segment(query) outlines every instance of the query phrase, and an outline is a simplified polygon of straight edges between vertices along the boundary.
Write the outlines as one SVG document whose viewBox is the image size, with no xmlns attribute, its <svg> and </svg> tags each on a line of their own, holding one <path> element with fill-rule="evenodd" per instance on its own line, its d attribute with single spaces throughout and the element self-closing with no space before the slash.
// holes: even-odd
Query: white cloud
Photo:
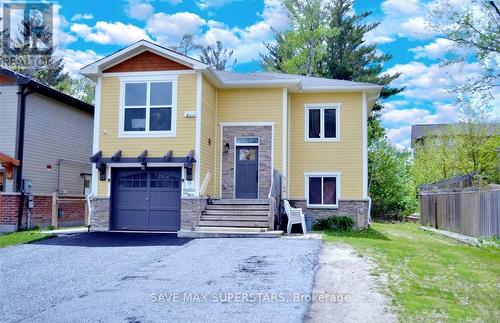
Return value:
<svg viewBox="0 0 500 323">
<path fill-rule="evenodd" d="M 154 9 L 154 8 L 149 2 L 149 0 L 128 0 L 128 4 L 125 7 L 125 13 L 126 13 L 128 17 L 139 20 L 146 20 L 153 15 Z"/>
<path fill-rule="evenodd" d="M 101 44 L 107 44 L 128 45 L 133 42 L 143 39 L 150 40 L 149 36 L 143 29 L 131 24 L 126 24 L 119 22 L 112 22 L 98 21 L 93 27 L 83 24 L 73 24 L 69 29 L 81 37 L 86 41 Z"/>
<path fill-rule="evenodd" d="M 54 15 L 53 20 L 53 42 L 56 47 L 63 47 L 77 40 L 75 37 L 65 31 L 69 25 L 69 24 L 65 17 L 59 14 L 60 9 L 63 7 L 56 3 L 53 8 Z"/>
<path fill-rule="evenodd" d="M 190 12 L 179 12 L 171 15 L 162 12 L 154 14 L 148 21 L 146 30 L 156 37 L 159 42 L 165 45 L 176 45 L 185 33 L 195 34 L 199 34 L 200 30 L 200 27 L 206 25 L 206 20 L 195 14 Z"/>
<path fill-rule="evenodd" d="M 63 59 L 65 66 L 64 70 L 74 77 L 82 77 L 79 73 L 80 69 L 84 66 L 97 60 L 103 57 L 92 50 L 80 50 L 66 49 L 56 50 L 56 55 L 63 57 Z"/>
<path fill-rule="evenodd" d="M 384 0 L 381 5 L 384 16 L 379 26 L 366 34 L 364 39 L 369 43 L 388 43 L 394 41 L 398 38 L 422 39 L 429 39 L 435 36 L 436 32 L 431 28 L 426 18 L 429 3 L 424 4 L 417 0 Z"/>
<path fill-rule="evenodd" d="M 415 61 L 405 64 L 398 64 L 387 70 L 389 74 L 401 72 L 403 74 L 391 84 L 394 86 L 405 86 L 408 88 L 400 94 L 407 98 L 418 99 L 433 100 L 454 99 L 454 94 L 450 92 L 458 85 L 462 84 L 470 78 L 474 77 L 478 74 L 480 69 L 477 63 L 468 63 L 454 64 L 442 66 L 439 64 L 426 65 L 420 62 Z"/>
<path fill-rule="evenodd" d="M 401 127 L 389 129 L 386 133 L 387 137 L 396 147 L 397 148 L 402 150 L 408 147 L 410 143 L 411 126 L 407 125 Z"/>
<path fill-rule="evenodd" d="M 162 0 L 160 1 L 166 2 L 172 5 L 176 5 L 181 3 L 184 1 L 182 0 Z"/>
<path fill-rule="evenodd" d="M 230 3 L 232 3 L 238 1 L 242 1 L 240 0 L 200 0 L 196 2 L 196 4 L 199 8 L 203 10 L 211 8 L 219 8 Z"/>
<path fill-rule="evenodd" d="M 88 20 L 94 19 L 92 18 L 95 17 L 91 14 L 89 13 L 83 13 L 85 14 L 80 13 L 76 13 L 71 19 L 71 21 Z"/>
<path fill-rule="evenodd" d="M 414 48 L 408 50 L 415 53 L 415 58 L 425 58 L 440 59 L 444 58 L 446 54 L 452 50 L 457 50 L 454 45 L 453 41 L 443 38 L 437 38 L 432 42 L 426 45 L 422 46 L 418 46 Z"/>
</svg>

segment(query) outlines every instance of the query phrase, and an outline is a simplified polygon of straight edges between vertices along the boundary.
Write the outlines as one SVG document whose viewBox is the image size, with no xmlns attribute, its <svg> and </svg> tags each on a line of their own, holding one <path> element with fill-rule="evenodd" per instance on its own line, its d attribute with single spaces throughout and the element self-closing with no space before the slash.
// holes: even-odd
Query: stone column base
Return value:
<svg viewBox="0 0 500 323">
<path fill-rule="evenodd" d="M 205 209 L 206 203 L 206 198 L 200 198 L 182 197 L 181 200 L 181 230 L 193 230 L 197 225 L 199 221 L 201 216 L 201 212 Z"/>
<path fill-rule="evenodd" d="M 110 231 L 110 201 L 109 197 L 93 197 L 91 202 L 92 206 L 92 210 L 89 217 L 90 231 Z"/>
</svg>

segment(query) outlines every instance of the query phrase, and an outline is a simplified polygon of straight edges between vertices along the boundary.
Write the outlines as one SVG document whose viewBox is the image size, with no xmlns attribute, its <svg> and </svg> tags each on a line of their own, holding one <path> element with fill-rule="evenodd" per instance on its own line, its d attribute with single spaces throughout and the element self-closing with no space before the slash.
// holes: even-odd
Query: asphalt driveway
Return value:
<svg viewBox="0 0 500 323">
<path fill-rule="evenodd" d="M 0 322 L 24 321 L 79 322 L 85 321 L 122 322 L 155 322 L 160 321 L 183 322 L 265 322 L 300 322 L 306 317 L 309 304 L 307 296 L 311 293 L 321 241 L 315 240 L 273 239 L 202 239 L 196 240 L 178 239 L 172 236 L 148 234 L 86 233 L 55 238 L 32 244 L 0 249 Z"/>
</svg>

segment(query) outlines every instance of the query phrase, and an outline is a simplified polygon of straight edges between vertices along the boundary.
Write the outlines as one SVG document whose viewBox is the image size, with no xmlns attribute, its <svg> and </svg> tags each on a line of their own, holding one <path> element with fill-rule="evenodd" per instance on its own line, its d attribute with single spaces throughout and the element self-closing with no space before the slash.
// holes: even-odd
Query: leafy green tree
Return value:
<svg viewBox="0 0 500 323">
<path fill-rule="evenodd" d="M 444 64 L 451 64 L 474 61 L 478 63 L 480 70 L 478 74 L 469 77 L 465 82 L 461 82 L 454 90 L 457 95 L 456 106 L 462 109 L 470 109 L 471 105 L 477 110 L 490 110 L 494 108 L 494 89 L 498 87 L 498 82 L 500 75 L 500 69 L 498 63 L 500 59 L 500 12 L 497 1 L 473 0 L 466 0 L 459 6 L 455 5 L 448 0 L 443 0 L 431 6 L 429 11 L 432 18 L 431 27 L 453 43 L 455 48 L 448 52 Z M 462 49 L 462 51 L 457 51 L 456 47 Z"/>
<path fill-rule="evenodd" d="M 404 216 L 412 214 L 416 210 L 417 206 L 416 193 L 411 170 L 410 156 L 409 152 L 404 151 L 400 151 L 388 142 L 386 138 L 379 138 L 373 142 L 368 152 L 371 162 L 368 166 L 371 196 L 372 202 L 372 217 L 377 218 L 400 220 Z"/>
<path fill-rule="evenodd" d="M 95 94 L 95 84 L 87 78 L 68 78 L 56 85 L 54 88 L 58 90 L 74 97 L 85 102 L 90 104 L 94 104 Z"/>
<path fill-rule="evenodd" d="M 232 69 L 236 63 L 236 58 L 230 63 L 233 54 L 233 50 L 229 50 L 225 48 L 221 41 L 217 41 L 215 45 L 209 45 L 201 49 L 200 60 L 204 63 L 209 65 L 215 69 L 221 71 L 226 70 L 226 68 Z"/>
<path fill-rule="evenodd" d="M 484 183 L 498 183 L 498 162 L 496 148 L 500 146 L 500 136 L 493 131 L 494 124 L 478 123 L 469 122 L 447 127 L 436 133 L 429 133 L 423 143 L 416 143 L 414 150 L 414 159 L 413 176 L 417 185 L 431 183 L 454 176 L 478 172 L 482 178 Z"/>
<path fill-rule="evenodd" d="M 287 11 L 290 21 L 290 29 L 284 33 L 276 33 L 276 44 L 269 43 L 265 44 L 269 51 L 268 55 L 261 55 L 262 64 L 267 70 L 282 71 L 288 73 L 305 75 L 310 76 L 319 76 L 323 73 L 326 50 L 325 42 L 332 32 L 327 23 L 327 16 L 328 12 L 323 9 L 323 0 L 312 0 L 308 1 L 298 0 L 284 0 L 283 4 Z"/>
</svg>

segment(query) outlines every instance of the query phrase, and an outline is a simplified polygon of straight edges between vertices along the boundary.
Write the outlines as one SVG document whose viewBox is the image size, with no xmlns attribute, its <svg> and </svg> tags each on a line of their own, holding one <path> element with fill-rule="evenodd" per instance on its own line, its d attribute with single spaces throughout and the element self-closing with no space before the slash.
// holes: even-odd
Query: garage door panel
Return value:
<svg viewBox="0 0 500 323">
<path fill-rule="evenodd" d="M 180 227 L 181 193 L 181 168 L 163 168 L 142 170 L 138 169 L 113 169 L 112 212 L 112 226 L 114 229 L 129 230 L 152 230 L 177 231 Z"/>
<path fill-rule="evenodd" d="M 164 228 L 176 230 L 179 225 L 177 213 L 177 210 L 150 210 L 149 225 L 152 228 Z"/>
<path fill-rule="evenodd" d="M 149 205 L 148 199 L 148 195 L 147 191 L 130 190 L 132 191 L 121 191 L 116 197 L 116 203 L 117 207 L 122 208 L 140 208 L 147 209 L 148 203 Z"/>
<path fill-rule="evenodd" d="M 143 230 L 148 228 L 148 221 L 147 210 L 127 210 L 122 209 L 118 211 L 121 216 L 116 217 L 114 223 L 116 229 L 131 230 Z"/>
</svg>

